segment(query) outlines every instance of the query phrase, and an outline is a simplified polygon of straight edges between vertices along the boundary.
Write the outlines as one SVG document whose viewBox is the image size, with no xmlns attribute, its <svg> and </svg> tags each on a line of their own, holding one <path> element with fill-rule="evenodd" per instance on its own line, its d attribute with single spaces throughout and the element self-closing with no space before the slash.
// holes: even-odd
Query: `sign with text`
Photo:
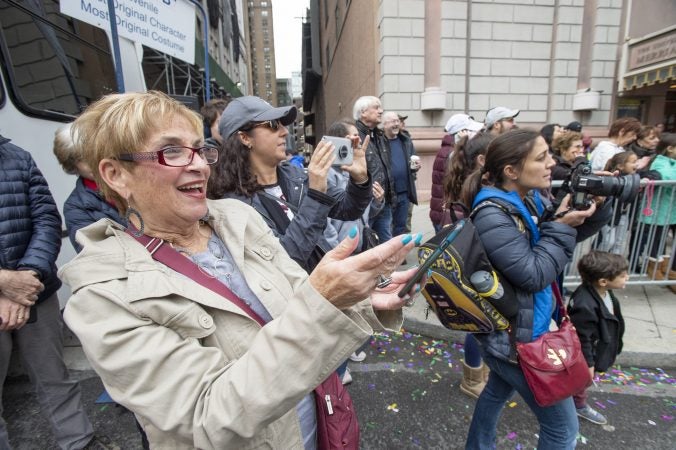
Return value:
<svg viewBox="0 0 676 450">
<path fill-rule="evenodd" d="M 118 34 L 121 36 L 177 58 L 190 64 L 194 64 L 195 36 L 195 16 L 194 5 L 182 0 L 113 0 L 115 17 Z M 107 0 L 60 0 L 60 11 L 64 14 L 110 32 L 109 12 Z"/>
<path fill-rule="evenodd" d="M 629 46 L 629 55 L 628 70 L 632 70 L 649 65 L 658 63 L 676 58 L 676 29 L 672 32 L 662 35 L 634 44 Z"/>
</svg>

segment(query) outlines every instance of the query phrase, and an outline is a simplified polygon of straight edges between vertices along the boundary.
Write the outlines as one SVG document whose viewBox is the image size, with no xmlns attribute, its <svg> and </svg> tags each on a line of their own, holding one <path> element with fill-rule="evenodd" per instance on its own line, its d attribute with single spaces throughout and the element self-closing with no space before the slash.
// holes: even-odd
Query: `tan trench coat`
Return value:
<svg viewBox="0 0 676 450">
<path fill-rule="evenodd" d="M 254 293 L 259 297 L 274 319 L 263 328 L 229 301 L 153 260 L 147 251 L 115 223 L 104 219 L 80 231 L 78 238 L 85 250 L 61 269 L 60 275 L 73 291 L 65 311 L 65 320 L 81 341 L 85 353 L 113 399 L 133 411 L 144 428 L 153 448 L 246 449 L 299 449 L 303 447 L 295 405 L 333 371 L 378 328 L 399 329 L 402 317 L 400 311 L 374 313 L 368 301 L 341 313 L 311 286 L 304 271 L 289 257 L 255 210 L 237 200 L 209 201 L 210 224 L 225 243 Z"/>
</svg>

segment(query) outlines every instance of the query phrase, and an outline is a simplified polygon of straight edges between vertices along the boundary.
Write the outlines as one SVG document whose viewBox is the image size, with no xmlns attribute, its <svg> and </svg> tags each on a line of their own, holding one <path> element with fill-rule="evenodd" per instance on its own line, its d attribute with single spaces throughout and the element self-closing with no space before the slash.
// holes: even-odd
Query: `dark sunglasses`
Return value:
<svg viewBox="0 0 676 450">
<path fill-rule="evenodd" d="M 280 121 L 276 119 L 272 119 L 274 120 L 269 120 L 255 123 L 241 129 L 240 131 L 249 131 L 255 128 L 264 127 L 268 128 L 273 131 L 277 131 L 281 125 Z"/>
<path fill-rule="evenodd" d="M 170 146 L 157 151 L 129 153 L 119 155 L 116 159 L 126 161 L 157 160 L 159 164 L 172 167 L 181 167 L 186 166 L 192 163 L 195 154 L 199 153 L 202 158 L 208 165 L 212 165 L 218 161 L 218 148 L 211 146 L 204 146 L 195 148 L 182 146 Z"/>
</svg>

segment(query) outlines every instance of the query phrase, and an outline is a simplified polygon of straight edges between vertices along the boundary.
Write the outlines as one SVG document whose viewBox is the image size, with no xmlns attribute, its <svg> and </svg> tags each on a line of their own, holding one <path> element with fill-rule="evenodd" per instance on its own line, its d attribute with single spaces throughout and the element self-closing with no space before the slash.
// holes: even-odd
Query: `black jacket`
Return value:
<svg viewBox="0 0 676 450">
<path fill-rule="evenodd" d="M 396 198 L 396 194 L 394 186 L 394 180 L 392 176 L 390 151 L 382 131 L 377 128 L 371 129 L 362 122 L 358 120 L 355 124 L 362 142 L 368 134 L 370 139 L 369 145 L 366 151 L 366 157 L 368 172 L 373 182 L 378 182 L 382 187 L 385 192 L 385 202 L 392 205 Z"/>
<path fill-rule="evenodd" d="M 636 141 L 627 146 L 626 150 L 634 152 L 637 156 L 640 159 L 646 156 L 652 157 L 651 163 L 655 156 L 655 152 L 640 146 Z M 641 178 L 646 178 L 652 180 L 661 180 L 662 178 L 661 174 L 658 171 L 649 169 L 651 164 L 649 164 L 644 169 L 637 172 Z"/>
<path fill-rule="evenodd" d="M 551 169 L 551 180 L 564 180 L 568 178 L 572 170 L 572 164 L 564 159 L 558 155 L 553 155 L 553 159 L 556 161 L 556 165 Z"/>
<path fill-rule="evenodd" d="M 409 201 L 417 205 L 417 195 L 415 183 L 416 179 L 416 171 L 410 170 L 410 160 L 411 156 L 416 154 L 411 138 L 401 132 L 395 137 L 401 141 L 404 151 L 404 155 L 408 169 L 407 174 L 408 180 L 407 192 Z M 385 138 L 384 140 L 386 144 L 391 157 L 392 157 L 391 147 L 390 149 L 389 139 Z"/>
<path fill-rule="evenodd" d="M 35 270 L 39 275 L 40 280 L 44 285 L 44 291 L 39 295 L 38 302 L 42 301 L 50 296 L 60 288 L 61 282 L 57 277 L 56 261 L 61 245 L 61 218 L 46 181 L 29 153 L 10 143 L 8 139 L 0 136 L 0 268 L 11 270 Z"/>
<path fill-rule="evenodd" d="M 350 181 L 345 189 L 330 182 L 326 193 L 309 189 L 306 171 L 283 161 L 277 168 L 278 181 L 289 204 L 295 208 L 294 218 L 284 231 L 279 228 L 261 199 L 261 195 L 257 193 L 252 197 L 247 197 L 233 193 L 227 193 L 223 198 L 233 198 L 245 202 L 258 211 L 280 241 L 286 252 L 308 272 L 314 268 L 309 263 L 317 245 L 326 252 L 332 248 L 323 235 L 329 217 L 346 221 L 359 219 L 371 201 L 371 183 L 361 186 Z"/>
<path fill-rule="evenodd" d="M 572 322 L 575 326 L 580 340 L 582 350 L 588 365 L 599 372 L 605 372 L 614 362 L 617 355 L 621 352 L 623 345 L 622 339 L 625 327 L 619 303 L 612 291 L 608 291 L 613 304 L 614 314 L 610 313 L 605 306 L 599 294 L 593 286 L 583 283 L 574 292 L 569 303 L 568 312 Z"/>
<path fill-rule="evenodd" d="M 64 204 L 63 208 L 65 224 L 68 231 L 70 240 L 73 246 L 78 253 L 81 251 L 82 247 L 76 242 L 75 237 L 77 231 L 103 218 L 108 218 L 126 227 L 126 220 L 120 216 L 116 208 L 115 208 L 104 200 L 99 193 L 86 187 L 83 182 L 82 176 L 77 178 L 75 188 L 69 196 Z"/>
</svg>

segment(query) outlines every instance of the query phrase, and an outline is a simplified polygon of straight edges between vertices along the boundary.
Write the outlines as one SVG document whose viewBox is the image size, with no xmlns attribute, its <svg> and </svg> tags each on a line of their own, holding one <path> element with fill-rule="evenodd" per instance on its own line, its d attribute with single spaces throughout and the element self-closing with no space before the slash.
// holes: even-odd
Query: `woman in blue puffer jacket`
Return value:
<svg viewBox="0 0 676 450">
<path fill-rule="evenodd" d="M 505 403 L 515 391 L 519 392 L 536 416 L 540 425 L 538 449 L 570 449 L 575 447 L 578 423 L 572 397 L 548 407 L 538 407 L 516 360 L 514 341 L 529 342 L 548 332 L 554 308 L 551 285 L 563 271 L 572 256 L 576 241 L 584 239 L 597 230 L 610 218 L 610 204 L 596 212 L 596 204 L 586 211 L 568 210 L 569 197 L 564 198 L 556 213 L 555 220 L 542 222 L 542 218 L 546 205 L 537 190 L 550 188 L 552 169 L 556 163 L 549 152 L 545 141 L 536 131 L 516 130 L 497 137 L 489 144 L 484 167 L 470 176 L 463 185 L 463 198 L 466 204 L 475 206 L 488 202 L 476 212 L 473 220 L 491 263 L 504 281 L 513 285 L 515 298 L 501 300 L 510 303 L 503 309 L 511 324 L 510 330 L 477 335 L 481 343 L 484 360 L 491 370 L 489 379 L 476 405 L 466 445 L 468 449 L 494 449 L 497 422 Z"/>
</svg>

